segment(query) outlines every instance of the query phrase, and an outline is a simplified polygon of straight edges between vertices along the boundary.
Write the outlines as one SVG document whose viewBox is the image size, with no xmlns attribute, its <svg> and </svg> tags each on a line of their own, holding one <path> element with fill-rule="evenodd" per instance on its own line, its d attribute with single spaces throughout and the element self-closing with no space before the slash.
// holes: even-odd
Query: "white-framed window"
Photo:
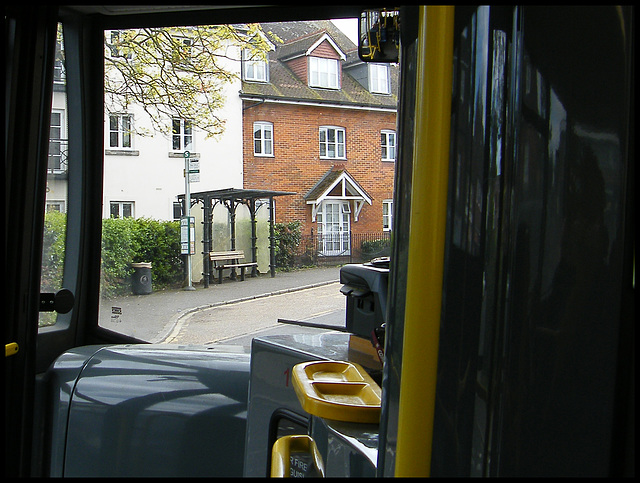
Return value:
<svg viewBox="0 0 640 483">
<path fill-rule="evenodd" d="M 389 130 L 382 130 L 381 133 L 381 157 L 383 161 L 396 161 L 396 135 L 395 131 Z"/>
<path fill-rule="evenodd" d="M 106 42 L 110 52 L 110 57 L 114 58 L 118 57 L 122 57 L 128 59 L 132 59 L 132 52 L 122 47 L 121 40 L 125 33 L 123 31 L 115 30 L 111 30 L 109 36 L 110 42 Z"/>
<path fill-rule="evenodd" d="M 273 143 L 273 124 L 269 122 L 255 122 L 253 125 L 253 133 L 254 155 L 259 156 L 274 156 Z"/>
<path fill-rule="evenodd" d="M 109 148 L 131 149 L 133 147 L 132 140 L 132 133 L 133 129 L 132 122 L 132 114 L 109 114 Z"/>
<path fill-rule="evenodd" d="M 47 213 L 52 212 L 56 212 L 65 213 L 66 211 L 66 202 L 63 200 L 46 200 L 46 211 Z"/>
<path fill-rule="evenodd" d="M 175 53 L 175 58 L 177 59 L 177 63 L 185 65 L 191 62 L 192 58 L 192 54 L 193 40 L 187 37 L 175 36 L 174 40 L 177 51 Z"/>
<path fill-rule="evenodd" d="M 172 207 L 173 220 L 179 220 L 182 218 L 183 214 L 183 206 L 182 202 L 177 201 L 179 202 L 173 202 Z"/>
<path fill-rule="evenodd" d="M 393 200 L 390 199 L 382 201 L 383 215 L 383 231 L 392 231 L 393 222 Z"/>
<path fill-rule="evenodd" d="M 123 218 L 134 217 L 134 202 L 114 201 L 110 201 L 110 218 Z"/>
<path fill-rule="evenodd" d="M 54 84 L 64 84 L 66 80 L 66 75 L 64 59 L 64 43 L 61 35 L 59 35 L 56 44 L 56 50 L 54 66 Z"/>
<path fill-rule="evenodd" d="M 390 94 L 389 67 L 387 64 L 368 64 L 369 68 L 369 89 L 371 93 Z"/>
<path fill-rule="evenodd" d="M 331 158 L 346 159 L 345 142 L 345 131 L 343 128 L 327 126 L 321 126 L 319 129 L 319 136 L 320 158 Z"/>
<path fill-rule="evenodd" d="M 67 152 L 67 141 L 65 138 L 64 110 L 53 109 L 51 113 L 50 122 L 49 148 L 48 155 L 48 171 L 52 173 L 60 173 L 66 170 Z"/>
<path fill-rule="evenodd" d="M 258 55 L 253 55 L 248 49 L 243 49 L 242 56 L 243 61 L 242 63 L 244 79 L 248 81 L 264 82 L 268 82 L 268 65 L 266 61 L 261 59 Z"/>
<path fill-rule="evenodd" d="M 190 120 L 175 118 L 172 121 L 172 151 L 193 151 L 194 147 L 194 140 L 193 127 Z"/>
<path fill-rule="evenodd" d="M 312 87 L 321 87 L 325 88 L 338 89 L 340 88 L 339 77 L 339 67 L 337 59 L 320 58 L 311 56 L 309 58 L 309 85 Z"/>
</svg>

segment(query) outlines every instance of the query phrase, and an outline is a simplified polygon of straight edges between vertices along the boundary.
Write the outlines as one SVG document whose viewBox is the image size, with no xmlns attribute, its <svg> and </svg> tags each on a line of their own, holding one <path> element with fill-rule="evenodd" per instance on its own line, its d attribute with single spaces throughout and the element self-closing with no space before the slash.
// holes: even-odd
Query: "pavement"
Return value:
<svg viewBox="0 0 640 483">
<path fill-rule="evenodd" d="M 246 277 L 245 281 L 224 280 L 222 284 L 213 283 L 207 288 L 195 284 L 194 290 L 169 290 L 157 291 L 144 295 L 131 295 L 101 301 L 99 320 L 100 326 L 152 343 L 160 343 L 165 341 L 182 319 L 196 312 L 224 305 L 237 303 L 327 285 L 339 281 L 340 267 L 318 267 L 297 270 L 289 272 L 277 272 L 273 278 L 267 273 L 254 278 Z"/>
</svg>

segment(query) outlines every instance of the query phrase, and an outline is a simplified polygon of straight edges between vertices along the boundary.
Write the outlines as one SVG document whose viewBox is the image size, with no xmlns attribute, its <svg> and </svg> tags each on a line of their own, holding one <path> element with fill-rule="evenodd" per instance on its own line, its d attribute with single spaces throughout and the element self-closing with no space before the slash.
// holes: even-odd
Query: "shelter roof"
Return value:
<svg viewBox="0 0 640 483">
<path fill-rule="evenodd" d="M 208 199 L 229 200 L 242 201 L 254 199 L 272 198 L 278 196 L 293 195 L 298 193 L 293 192 L 275 191 L 272 190 L 256 189 L 225 188 L 227 189 L 212 190 L 208 191 L 194 192 L 190 194 L 191 199 Z M 178 195 L 178 199 L 184 199 L 185 194 Z"/>
</svg>

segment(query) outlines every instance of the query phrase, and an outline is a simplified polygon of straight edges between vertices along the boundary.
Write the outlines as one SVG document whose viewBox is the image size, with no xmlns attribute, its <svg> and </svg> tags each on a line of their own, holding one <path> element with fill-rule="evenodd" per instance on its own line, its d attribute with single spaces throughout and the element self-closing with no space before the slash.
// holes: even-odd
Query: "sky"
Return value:
<svg viewBox="0 0 640 483">
<path fill-rule="evenodd" d="M 354 44 L 358 45 L 358 20 L 355 18 L 351 19 L 332 19 L 331 21 L 351 39 Z"/>
</svg>

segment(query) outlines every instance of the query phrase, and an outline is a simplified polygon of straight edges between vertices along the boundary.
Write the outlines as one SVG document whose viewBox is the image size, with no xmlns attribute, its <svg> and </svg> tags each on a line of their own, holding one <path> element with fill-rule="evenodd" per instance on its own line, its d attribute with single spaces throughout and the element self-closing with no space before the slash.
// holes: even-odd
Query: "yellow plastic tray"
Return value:
<svg viewBox="0 0 640 483">
<path fill-rule="evenodd" d="M 293 368 L 292 375 L 293 387 L 304 410 L 310 414 L 324 418 L 348 422 L 369 423 L 378 423 L 380 415 L 381 389 L 360 365 L 351 362 L 319 361 L 313 361 L 298 364 Z"/>
</svg>

